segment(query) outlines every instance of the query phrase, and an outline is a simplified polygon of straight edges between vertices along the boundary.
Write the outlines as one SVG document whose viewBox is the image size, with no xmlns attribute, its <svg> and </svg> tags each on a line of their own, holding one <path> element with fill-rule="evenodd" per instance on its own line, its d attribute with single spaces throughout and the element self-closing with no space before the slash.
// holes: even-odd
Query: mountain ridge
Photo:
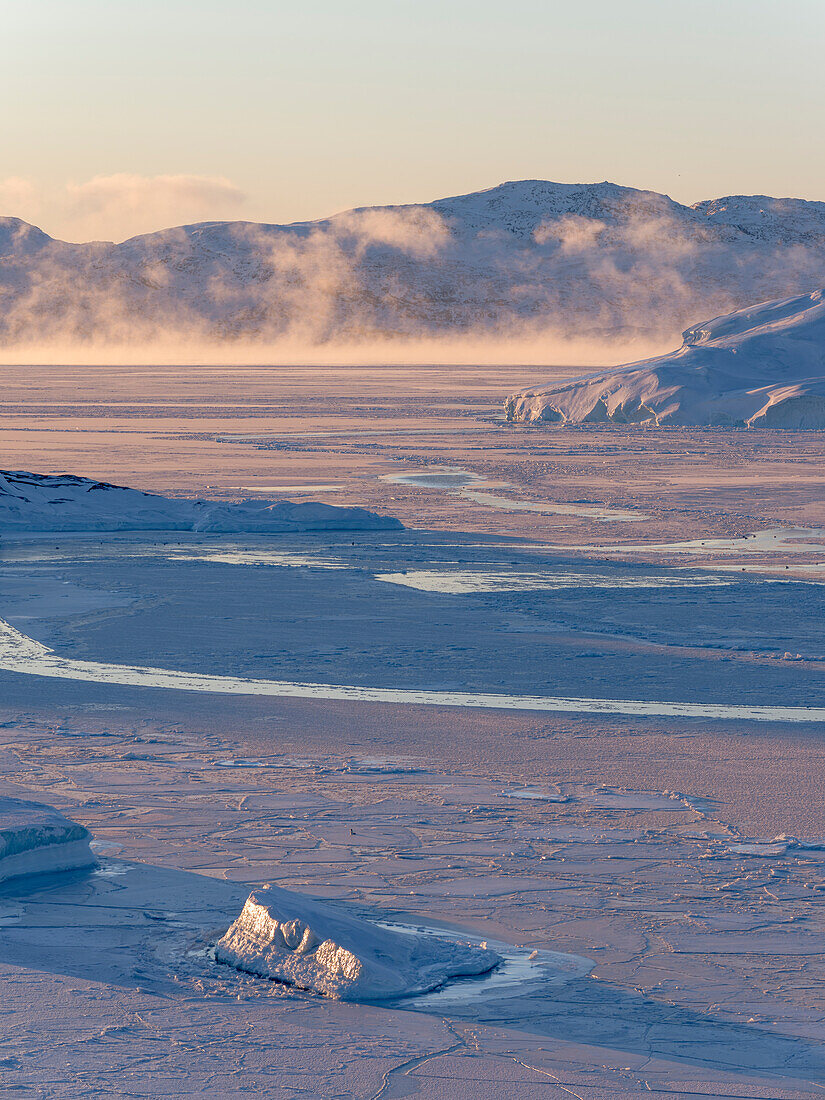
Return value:
<svg viewBox="0 0 825 1100">
<path fill-rule="evenodd" d="M 354 207 L 317 219 L 301 219 L 291 222 L 259 222 L 246 219 L 213 219 L 164 227 L 117 241 L 100 240 L 71 242 L 50 235 L 41 227 L 13 215 L 0 215 L 0 230 L 11 223 L 25 230 L 32 230 L 48 241 L 73 247 L 88 245 L 103 245 L 117 248 L 130 243 L 182 230 L 187 231 L 229 226 L 252 227 L 268 230 L 294 231 L 325 226 L 345 217 L 376 211 L 405 211 L 421 209 L 452 210 L 457 206 L 483 203 L 486 196 L 503 200 L 508 194 L 528 188 L 548 189 L 557 196 L 585 196 L 592 206 L 594 198 L 603 201 L 606 196 L 623 197 L 634 195 L 652 199 L 658 204 L 686 213 L 692 211 L 704 221 L 728 225 L 748 232 L 753 223 L 753 215 L 758 212 L 765 221 L 777 215 L 777 207 L 784 210 L 788 218 L 806 212 L 811 214 L 816 211 L 825 235 L 825 201 L 758 195 L 729 195 L 700 200 L 690 205 L 680 203 L 666 194 L 605 181 L 589 184 L 567 184 L 544 180 L 531 179 L 508 181 L 480 190 L 423 202 Z M 575 212 L 573 206 L 565 212 Z"/>
<path fill-rule="evenodd" d="M 606 182 L 580 185 L 528 179 L 427 203 L 355 208 L 324 219 L 279 225 L 246 221 L 204 221 L 160 230 L 118 242 L 65 243 L 14 217 L 0 218 L 0 337 L 7 345 L 61 339 L 135 342 L 175 334 L 216 341 L 297 339 L 311 344 L 339 340 L 550 331 L 563 336 L 676 334 L 699 316 L 725 313 L 749 303 L 801 293 L 825 282 L 825 203 L 760 196 L 729 196 L 685 206 L 661 194 Z"/>
</svg>

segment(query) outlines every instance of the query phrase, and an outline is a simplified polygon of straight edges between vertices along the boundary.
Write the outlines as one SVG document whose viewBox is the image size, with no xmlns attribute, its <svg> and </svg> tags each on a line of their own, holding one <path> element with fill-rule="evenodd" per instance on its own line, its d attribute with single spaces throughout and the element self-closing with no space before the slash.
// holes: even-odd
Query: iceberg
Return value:
<svg viewBox="0 0 825 1100">
<path fill-rule="evenodd" d="M 62 815 L 52 807 L 40 803 L 0 796 L 0 881 L 78 869 L 95 865 L 96 859 L 90 847 L 91 835 L 86 828 Z"/>
<path fill-rule="evenodd" d="M 268 884 L 250 894 L 241 913 L 216 946 L 215 957 L 220 962 L 246 972 L 344 1001 L 374 1001 L 405 997 L 434 990 L 453 977 L 482 975 L 497 966 L 502 958 L 488 947 L 449 941 L 426 935 L 391 931 L 324 902 Z"/>
<path fill-rule="evenodd" d="M 399 520 L 355 507 L 341 507 L 315 502 L 296 503 L 286 500 L 244 500 L 236 502 L 217 502 L 195 499 L 165 497 L 69 474 L 49 475 L 18 471 L 0 471 L 0 529 L 3 533 L 148 531 L 157 530 L 205 533 L 243 533 L 266 534 L 301 532 L 394 530 L 403 528 Z"/>
<path fill-rule="evenodd" d="M 819 290 L 809 294 L 765 303 L 706 321 L 685 331 L 681 348 L 670 354 L 510 395 L 505 404 L 507 420 L 581 425 L 607 423 L 615 424 L 823 429 L 825 423 L 825 291 Z"/>
</svg>

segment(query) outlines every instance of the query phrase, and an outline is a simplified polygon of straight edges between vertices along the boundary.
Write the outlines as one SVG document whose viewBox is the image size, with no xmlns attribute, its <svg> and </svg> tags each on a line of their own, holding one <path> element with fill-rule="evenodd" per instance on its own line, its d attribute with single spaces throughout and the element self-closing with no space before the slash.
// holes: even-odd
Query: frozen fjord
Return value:
<svg viewBox="0 0 825 1100">
<path fill-rule="evenodd" d="M 33 799 L 54 800 L 112 847 L 67 921 L 67 895 L 44 892 L 8 901 L 3 966 L 16 1022 L 34 1017 L 31 931 L 51 976 L 39 986 L 73 1023 L 77 1070 L 104 1090 L 125 1073 L 143 1074 L 153 1054 L 178 1090 L 232 1091 L 240 1082 L 300 1079 L 310 1092 L 330 1096 L 346 1087 L 363 1096 L 415 1086 L 481 1096 L 544 1092 L 551 1077 L 583 1095 L 597 1087 L 632 1098 L 656 1087 L 723 1095 L 815 1095 L 821 1075 L 817 1034 L 819 854 L 773 839 L 784 832 L 808 842 L 820 838 L 818 725 L 455 708 L 171 691 L 0 673 L 3 771 Z M 66 658 L 260 678 L 530 694 L 536 687 L 584 696 L 668 698 L 800 704 L 818 690 L 817 658 L 822 652 L 817 586 L 753 584 L 744 576 L 713 590 L 586 589 L 600 574 L 623 582 L 701 572 L 719 578 L 721 561 L 654 551 L 642 557 L 546 549 L 547 542 L 655 544 L 750 532 L 694 522 L 674 531 L 645 503 L 568 489 L 563 501 L 613 504 L 657 516 L 626 535 L 565 516 L 575 527 L 554 529 L 542 513 L 508 513 L 466 500 L 453 513 L 453 527 L 483 518 L 485 533 L 259 539 L 123 538 L 101 548 L 94 537 L 5 544 L 4 609 L 12 626 Z M 214 966 L 187 951 L 215 942 L 239 913 L 250 889 L 265 881 L 407 924 L 464 924 L 479 939 L 520 945 L 523 958 L 552 949 L 594 959 L 594 977 L 558 987 L 545 969 L 497 1002 L 483 979 L 467 979 L 470 999 L 393 1009 L 330 1002 Z M 566 595 L 399 594 L 376 573 L 413 571 L 554 572 L 573 586 Z M 143 935 L 133 968 L 88 970 L 88 952 L 47 950 L 48 927 L 91 926 L 86 943 L 117 942 L 112 900 L 124 903 L 119 919 Z M 65 1026 L 39 1012 L 39 1068 L 21 1056 L 9 1073 L 34 1085 L 65 1055 Z M 396 486 L 377 510 L 447 514 L 423 488 Z M 153 866 L 171 877 L 166 896 L 122 892 Z M 514 499 L 558 500 L 558 494 L 484 467 L 490 477 L 512 483 Z M 194 870 L 221 902 L 193 915 L 201 897 L 182 870 Z M 518 524 L 534 547 L 489 534 Z M 36 601 L 24 598 L 27 579 L 51 584 Z M 281 452 L 251 450 L 252 461 L 271 463 Z M 186 563 L 184 555 L 222 556 L 237 560 Z M 686 791 L 704 817 L 665 790 Z M 599 435 L 586 450 L 601 453 L 614 443 Z M 549 798 L 508 797 L 526 789 Z M 48 608 L 62 587 L 71 598 Z M 425 615 L 426 634 L 409 626 Z"/>
<path fill-rule="evenodd" d="M 535 552 L 529 551 L 508 571 L 513 583 L 452 596 L 448 580 L 467 576 L 454 562 L 456 547 L 480 577 L 501 577 L 499 546 L 448 544 L 442 550 L 412 531 L 397 541 L 345 538 L 331 548 L 327 540 L 269 545 L 194 539 L 170 546 L 149 538 L 61 543 L 53 552 L 42 539 L 10 550 L 5 573 L 0 573 L 0 594 L 40 555 L 37 578 L 50 587 L 56 576 L 88 594 L 97 614 L 50 620 L 26 605 L 0 624 L 0 670 L 40 677 L 182 691 L 436 706 L 817 723 L 825 719 L 825 696 L 808 687 L 805 668 L 783 660 L 787 654 L 817 657 L 825 647 L 815 620 L 796 623 L 790 609 L 806 603 L 814 611 L 825 599 L 824 587 L 788 581 L 662 568 L 656 570 L 603 562 L 586 570 L 550 553 L 546 560 L 565 583 L 533 590 Z M 423 560 L 442 569 L 446 591 L 420 592 L 381 579 L 406 575 L 380 572 L 390 562 Z M 569 669 L 571 644 L 576 637 L 596 663 L 562 680 L 556 670 Z M 709 583 L 718 585 L 718 596 L 704 602 L 705 620 L 696 622 L 693 593 Z M 627 698 L 627 672 L 634 664 L 650 685 L 645 693 Z M 788 634 L 765 630 L 764 606 L 774 604 Z M 742 646 L 742 633 L 760 625 L 767 651 Z M 710 658 L 718 665 L 717 681 L 708 684 L 704 671 Z M 118 593 L 106 613 L 99 608 L 112 586 Z M 467 679 L 444 681 L 446 664 Z M 162 664 L 145 664 L 146 653 L 165 656 Z M 344 670 L 353 678 L 347 683 L 331 678 Z M 458 623 L 466 644 L 455 647 Z M 330 647 L 338 656 L 331 676 Z M 376 666 L 375 652 L 384 652 L 383 665 Z"/>
</svg>

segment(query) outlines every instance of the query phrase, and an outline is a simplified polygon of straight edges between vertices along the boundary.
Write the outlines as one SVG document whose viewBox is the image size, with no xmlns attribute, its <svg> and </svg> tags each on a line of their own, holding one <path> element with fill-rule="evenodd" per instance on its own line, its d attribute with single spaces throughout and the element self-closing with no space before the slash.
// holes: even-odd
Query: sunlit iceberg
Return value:
<svg viewBox="0 0 825 1100">
<path fill-rule="evenodd" d="M 449 978 L 484 974 L 501 962 L 500 956 L 486 947 L 448 941 L 435 937 L 395 932 L 351 915 L 327 903 L 270 885 L 253 891 L 246 902 L 241 913 L 216 946 L 216 959 L 241 970 L 340 1000 L 355 1001 L 386 1000 L 425 992 L 442 986 Z"/>
<path fill-rule="evenodd" d="M 822 290 L 803 296 L 765 303 L 707 321 L 685 331 L 683 347 L 671 354 L 510 395 L 505 406 L 508 420 L 565 424 L 624 424 L 822 429 L 825 425 L 825 303 Z"/>
</svg>

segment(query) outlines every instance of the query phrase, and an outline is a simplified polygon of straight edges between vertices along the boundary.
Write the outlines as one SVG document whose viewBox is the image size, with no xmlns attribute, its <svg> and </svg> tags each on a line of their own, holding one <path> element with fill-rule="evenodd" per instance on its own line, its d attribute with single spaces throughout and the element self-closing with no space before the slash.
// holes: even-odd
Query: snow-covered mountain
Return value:
<svg viewBox="0 0 825 1100">
<path fill-rule="evenodd" d="M 509 396 L 506 405 L 508 420 L 577 424 L 606 422 L 648 424 L 750 426 L 825 429 L 825 290 L 811 294 L 765 303 L 722 316 L 685 331 L 683 347 L 671 354 Z"/>
<path fill-rule="evenodd" d="M 272 533 L 401 529 L 402 523 L 393 517 L 379 515 L 360 508 L 337 507 L 321 503 L 255 500 L 224 503 L 193 499 L 173 499 L 72 475 L 46 475 L 17 471 L 0 471 L 0 534 L 59 531 L 68 532 L 172 530 L 211 533 Z"/>
<path fill-rule="evenodd" d="M 609 184 L 567 185 L 541 181 L 522 181 L 428 204 L 357 209 L 324 220 L 282 226 L 241 222 L 211 222 L 165 230 L 118 243 L 66 244 L 15 218 L 0 218 L 0 339 L 7 344 L 73 339 L 135 341 L 172 335 L 215 340 L 292 338 L 310 343 L 382 337 L 553 331 L 566 336 L 672 335 L 696 317 L 729 311 L 751 302 L 805 292 L 825 283 L 825 202 L 736 196 L 682 206 L 663 195 Z"/>
</svg>

